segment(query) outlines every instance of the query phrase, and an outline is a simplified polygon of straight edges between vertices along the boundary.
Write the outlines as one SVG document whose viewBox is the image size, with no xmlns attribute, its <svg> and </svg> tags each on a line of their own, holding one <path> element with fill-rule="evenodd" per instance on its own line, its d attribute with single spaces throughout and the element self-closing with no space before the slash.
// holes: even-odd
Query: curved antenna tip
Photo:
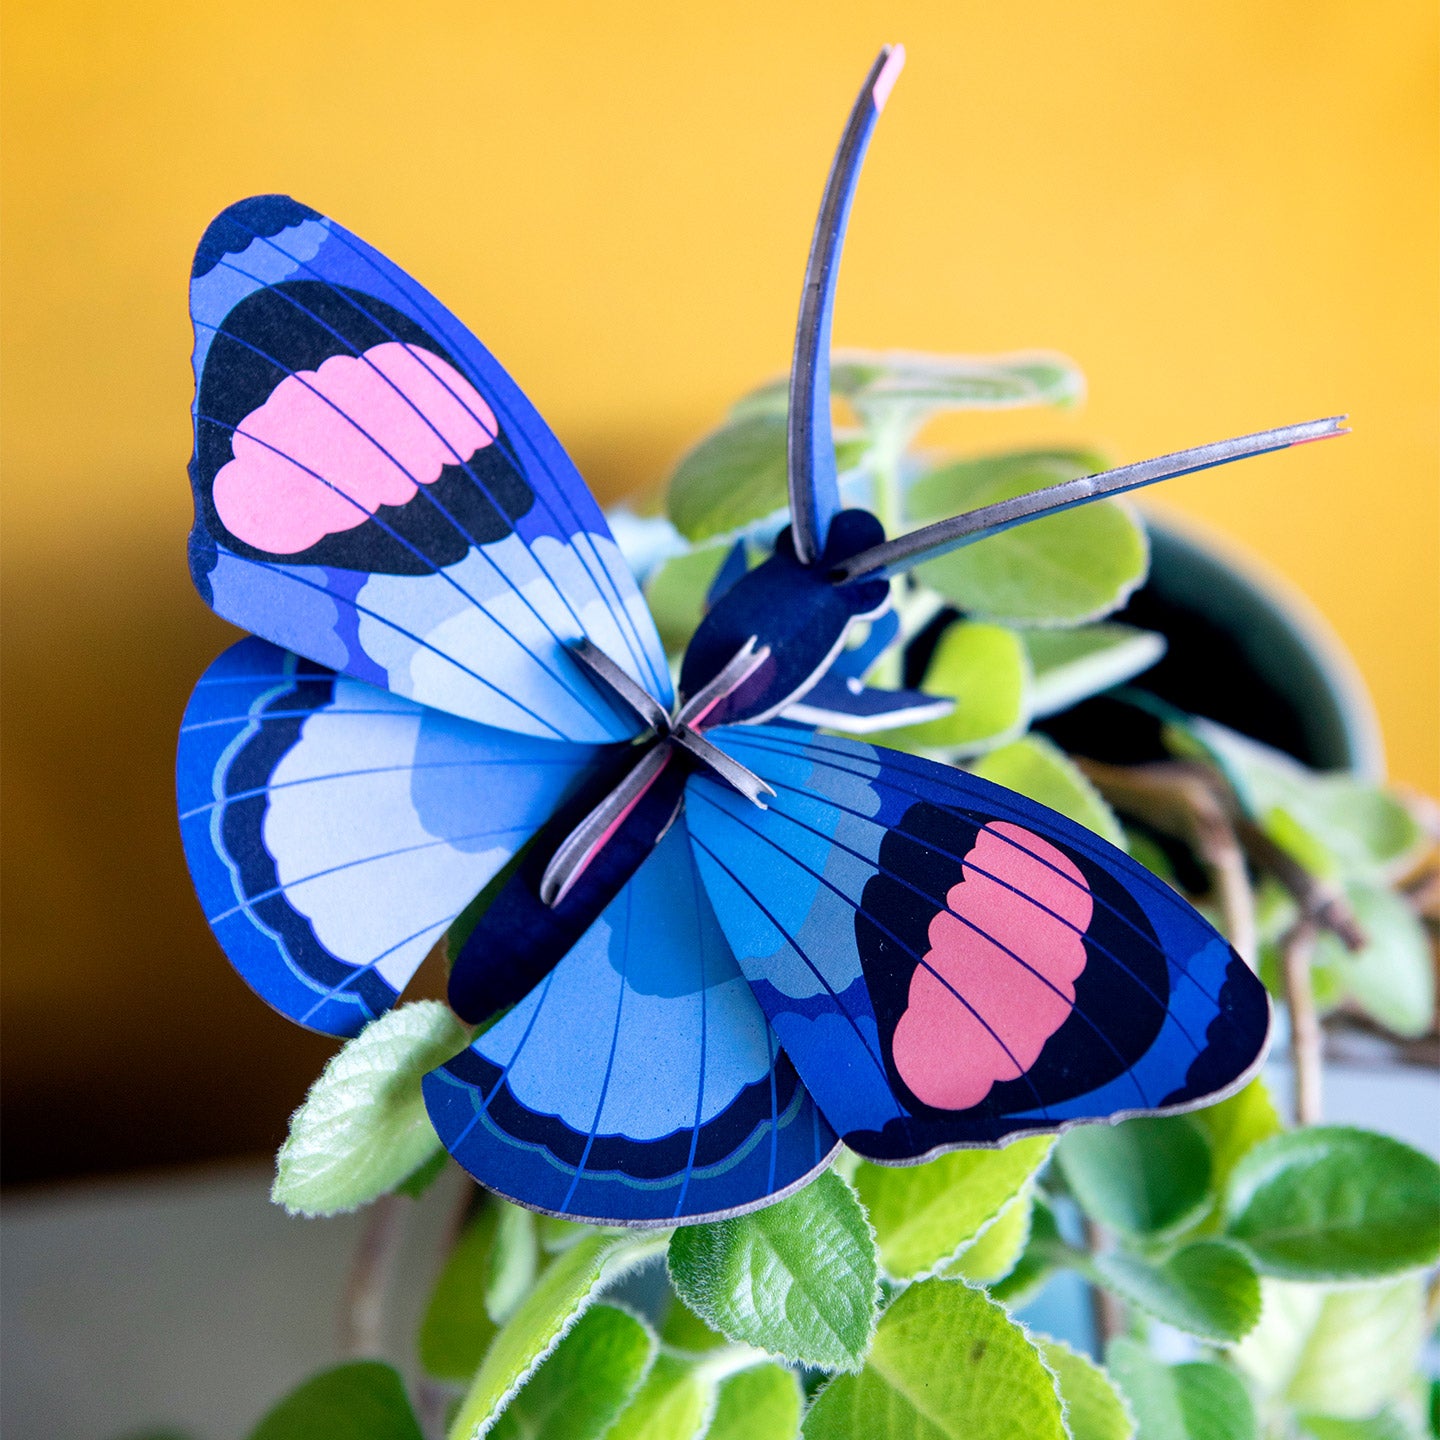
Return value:
<svg viewBox="0 0 1440 1440">
<path fill-rule="evenodd" d="M 1292 442 L 1292 446 L 1351 434 L 1353 429 L 1346 423 L 1350 416 L 1346 413 L 1315 423 L 1330 427 L 1317 433 L 1304 436 Z"/>
<path fill-rule="evenodd" d="M 903 68 L 906 60 L 906 53 L 904 45 L 898 43 L 884 48 L 884 62 L 872 86 L 872 97 L 877 112 L 883 112 L 891 91 Z"/>
</svg>

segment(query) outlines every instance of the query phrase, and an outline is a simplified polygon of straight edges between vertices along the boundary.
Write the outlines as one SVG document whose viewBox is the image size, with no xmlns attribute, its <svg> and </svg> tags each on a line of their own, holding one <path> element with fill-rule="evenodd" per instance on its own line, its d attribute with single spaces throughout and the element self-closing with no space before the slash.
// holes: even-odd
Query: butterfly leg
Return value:
<svg viewBox="0 0 1440 1440">
<path fill-rule="evenodd" d="M 765 662 L 766 652 L 751 642 L 742 647 L 718 676 L 669 718 L 654 701 L 593 646 L 578 645 L 574 653 L 581 664 L 651 725 L 650 737 L 614 751 L 590 782 L 573 795 L 471 908 L 480 915 L 460 945 L 448 984 L 450 1005 L 463 1018 L 475 1024 L 520 1000 L 570 951 L 648 857 L 673 824 L 681 808 L 686 778 L 695 768 L 707 768 L 753 800 L 770 788 L 698 734 L 719 701 Z"/>
</svg>

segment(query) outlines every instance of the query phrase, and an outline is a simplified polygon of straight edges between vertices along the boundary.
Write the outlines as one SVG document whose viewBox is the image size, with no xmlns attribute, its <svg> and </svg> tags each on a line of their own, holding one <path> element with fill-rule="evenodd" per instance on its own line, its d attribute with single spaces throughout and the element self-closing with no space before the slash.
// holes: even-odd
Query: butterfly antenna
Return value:
<svg viewBox="0 0 1440 1440">
<path fill-rule="evenodd" d="M 835 583 L 902 573 L 916 564 L 1032 520 L 1179 476 L 1305 443 L 1349 433 L 1344 415 L 1265 431 L 1189 449 L 1036 490 L 941 521 L 867 549 L 837 566 L 830 576 Z"/>
<path fill-rule="evenodd" d="M 884 47 L 871 68 L 850 115 L 827 180 L 807 263 L 790 380 L 787 449 L 789 498 L 795 549 L 801 563 L 811 564 L 822 554 L 831 521 L 841 507 L 830 413 L 830 353 L 833 307 L 840 253 L 863 158 L 874 126 L 906 59 L 903 45 Z"/>
</svg>

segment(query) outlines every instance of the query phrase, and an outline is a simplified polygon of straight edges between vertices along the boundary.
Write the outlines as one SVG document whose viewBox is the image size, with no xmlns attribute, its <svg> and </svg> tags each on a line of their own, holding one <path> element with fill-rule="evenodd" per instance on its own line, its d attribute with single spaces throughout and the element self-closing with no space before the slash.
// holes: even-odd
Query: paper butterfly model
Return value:
<svg viewBox="0 0 1440 1440">
<path fill-rule="evenodd" d="M 1263 987 L 1221 937 L 1165 883 L 1091 832 L 1020 796 L 950 767 L 798 724 L 855 731 L 914 718 L 934 698 L 837 684 L 847 631 L 887 610 L 890 578 L 919 560 L 1033 517 L 1163 478 L 1338 432 L 1331 420 L 1269 432 L 1074 481 L 888 541 L 874 515 L 840 506 L 828 400 L 831 312 L 841 243 L 864 149 L 904 58 L 886 49 L 866 78 L 829 177 L 806 275 L 789 397 L 790 526 L 757 569 L 730 568 L 683 660 L 676 693 L 652 618 L 594 500 L 554 435 L 485 348 L 413 279 L 330 219 L 279 195 L 242 200 L 210 224 L 194 261 L 194 582 L 217 614 L 255 633 L 220 656 L 196 686 L 179 735 L 178 790 L 183 839 L 197 891 L 224 952 L 262 999 L 307 1028 L 349 1037 L 390 1006 L 434 943 L 461 919 L 449 999 L 466 1022 L 504 1015 L 423 1084 L 430 1115 L 447 1148 L 476 1179 L 525 1207 L 600 1223 L 668 1224 L 742 1213 L 794 1191 L 826 1165 L 839 1143 L 890 1165 L 1088 1120 L 1195 1107 L 1243 1083 L 1260 1059 L 1270 1018 Z"/>
</svg>

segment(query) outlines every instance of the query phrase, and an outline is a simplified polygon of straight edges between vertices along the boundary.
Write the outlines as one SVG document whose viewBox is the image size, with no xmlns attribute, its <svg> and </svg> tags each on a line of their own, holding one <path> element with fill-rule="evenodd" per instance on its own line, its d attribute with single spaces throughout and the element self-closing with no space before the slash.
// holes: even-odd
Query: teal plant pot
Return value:
<svg viewBox="0 0 1440 1440">
<path fill-rule="evenodd" d="M 1378 781 L 1384 774 L 1383 746 L 1374 706 L 1356 667 L 1336 635 L 1303 596 L 1236 547 L 1169 517 L 1146 516 L 1152 551 L 1150 576 L 1115 619 L 1162 633 L 1168 642 L 1167 655 L 1133 685 L 1186 712 L 1203 715 L 1284 751 L 1315 769 L 1349 771 Z M 1045 726 L 1066 748 L 1085 756 L 1131 763 L 1164 755 L 1153 722 L 1101 697 L 1054 719 Z"/>
<path fill-rule="evenodd" d="M 1152 548 L 1152 571 L 1148 586 L 1154 601 L 1191 616 L 1228 640 L 1240 662 L 1225 688 L 1230 692 L 1229 705 L 1261 727 L 1277 723 L 1288 742 L 1280 746 L 1316 769 L 1348 770 L 1375 780 L 1383 778 L 1385 765 L 1380 728 L 1373 703 L 1355 663 L 1329 625 L 1302 594 L 1235 547 L 1172 521 L 1146 517 Z M 1256 685 L 1261 695 L 1247 698 L 1244 689 Z"/>
</svg>

